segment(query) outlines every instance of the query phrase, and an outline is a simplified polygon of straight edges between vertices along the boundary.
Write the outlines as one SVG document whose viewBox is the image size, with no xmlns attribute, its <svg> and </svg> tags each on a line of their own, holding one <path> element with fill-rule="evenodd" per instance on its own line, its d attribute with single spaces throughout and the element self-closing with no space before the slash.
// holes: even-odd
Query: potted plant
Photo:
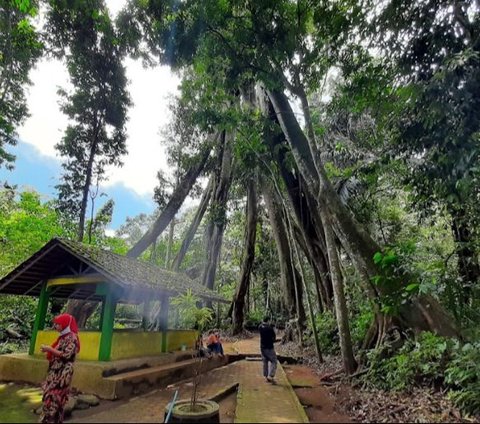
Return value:
<svg viewBox="0 0 480 424">
<path fill-rule="evenodd" d="M 174 423 L 200 423 L 204 422 L 215 423 L 219 423 L 219 406 L 216 402 L 204 399 L 198 399 L 198 388 L 200 384 L 204 359 L 200 354 L 199 348 L 194 355 L 196 360 L 192 382 L 192 391 L 189 399 L 181 400 L 177 401 L 175 396 L 174 400 L 167 405 L 165 412 L 165 422 Z M 200 337 L 208 324 L 212 318 L 212 310 L 205 307 L 198 307 L 199 299 L 190 292 L 172 299 L 172 305 L 177 307 L 181 321 L 181 325 L 185 328 L 194 328 L 199 331 Z"/>
</svg>

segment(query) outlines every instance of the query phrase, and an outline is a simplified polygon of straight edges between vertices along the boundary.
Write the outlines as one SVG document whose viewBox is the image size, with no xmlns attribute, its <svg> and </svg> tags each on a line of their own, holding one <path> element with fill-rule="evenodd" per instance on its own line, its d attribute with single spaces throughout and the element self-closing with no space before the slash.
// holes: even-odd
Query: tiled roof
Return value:
<svg viewBox="0 0 480 424">
<path fill-rule="evenodd" d="M 228 302 L 215 292 L 201 285 L 184 274 L 176 273 L 162 269 L 150 263 L 120 255 L 94 246 L 55 237 L 38 252 L 28 259 L 0 281 L 0 294 L 3 288 L 15 282 L 16 277 L 20 279 L 23 271 L 27 272 L 36 265 L 40 266 L 42 259 L 54 248 L 61 248 L 79 259 L 105 276 L 108 280 L 125 288 L 138 289 L 150 291 L 162 291 L 174 294 L 184 294 L 190 289 L 195 295 L 207 300 L 223 302 Z"/>
</svg>

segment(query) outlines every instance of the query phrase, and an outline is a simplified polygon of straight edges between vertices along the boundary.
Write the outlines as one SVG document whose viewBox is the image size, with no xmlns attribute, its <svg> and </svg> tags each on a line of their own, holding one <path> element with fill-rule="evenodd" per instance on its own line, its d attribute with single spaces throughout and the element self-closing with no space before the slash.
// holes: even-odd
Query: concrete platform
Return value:
<svg viewBox="0 0 480 424">
<path fill-rule="evenodd" d="M 240 360 L 223 367 L 217 368 L 208 372 L 202 377 L 198 390 L 198 398 L 205 399 L 218 399 L 218 393 L 227 391 L 238 386 L 237 401 L 233 421 L 237 423 L 309 423 L 308 418 L 304 410 L 290 384 L 282 367 L 278 366 L 277 381 L 275 385 L 265 382 L 262 373 L 262 363 Z M 90 414 L 79 419 L 73 416 L 70 422 L 79 423 L 156 423 L 163 422 L 165 408 L 172 399 L 175 391 L 179 389 L 179 399 L 190 399 L 192 388 L 190 380 L 186 380 L 171 387 L 154 391 L 149 393 L 131 398 L 127 401 L 118 402 L 118 406 L 114 404 L 107 410 L 97 412 L 93 408 Z"/>
<path fill-rule="evenodd" d="M 127 359 L 107 362 L 93 361 L 76 361 L 72 386 L 82 392 L 94 394 L 104 399 L 116 399 L 133 394 L 143 393 L 155 387 L 165 387 L 173 382 L 192 376 L 195 370 L 194 362 L 192 358 L 193 350 L 184 352 L 166 353 L 158 356 Z M 23 382 L 38 385 L 45 379 L 48 366 L 46 359 L 25 354 L 10 354 L 8 355 L 0 355 L 0 381 Z M 224 358 L 212 358 L 202 371 L 203 372 L 226 364 L 228 360 Z"/>
<path fill-rule="evenodd" d="M 198 359 L 192 359 L 170 364 L 118 374 L 104 379 L 115 388 L 115 398 L 123 398 L 129 396 L 148 392 L 156 388 L 163 388 L 171 384 L 194 376 L 196 372 L 204 373 L 216 368 L 226 365 L 228 362 L 228 358 L 213 357 L 211 358 L 202 360 L 200 364 Z"/>
</svg>

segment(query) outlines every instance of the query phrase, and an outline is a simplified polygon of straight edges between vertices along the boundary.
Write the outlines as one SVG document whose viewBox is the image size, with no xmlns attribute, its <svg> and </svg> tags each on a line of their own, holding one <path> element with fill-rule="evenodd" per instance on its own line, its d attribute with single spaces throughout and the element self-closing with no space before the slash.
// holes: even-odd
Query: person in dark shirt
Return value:
<svg viewBox="0 0 480 424">
<path fill-rule="evenodd" d="M 260 343 L 261 353 L 263 364 L 263 374 L 267 382 L 274 382 L 275 375 L 277 366 L 277 359 L 274 347 L 274 343 L 276 339 L 276 335 L 274 330 L 270 323 L 270 319 L 267 315 L 263 320 L 259 327 L 260 337 Z"/>
</svg>

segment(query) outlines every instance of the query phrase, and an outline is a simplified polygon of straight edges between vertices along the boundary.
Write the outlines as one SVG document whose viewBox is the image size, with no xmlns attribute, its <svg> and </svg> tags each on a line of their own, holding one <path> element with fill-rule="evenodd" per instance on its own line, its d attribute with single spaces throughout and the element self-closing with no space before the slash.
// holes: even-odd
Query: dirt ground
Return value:
<svg viewBox="0 0 480 424">
<path fill-rule="evenodd" d="M 220 421 L 223 423 L 234 423 L 235 411 L 236 405 L 237 393 L 233 393 L 218 401 L 220 408 Z"/>
<path fill-rule="evenodd" d="M 284 365 L 285 372 L 301 403 L 305 408 L 308 417 L 311 422 L 324 423 L 341 423 L 352 422 L 349 416 L 337 412 L 335 408 L 336 398 L 330 394 L 328 389 L 322 386 L 319 376 L 311 368 L 301 365 Z"/>
<path fill-rule="evenodd" d="M 283 355 L 299 358 L 303 366 L 297 366 L 293 369 L 289 365 L 291 382 L 296 389 L 297 394 L 309 417 L 312 422 L 324 422 L 325 415 L 328 422 L 338 422 L 337 418 L 341 417 L 343 422 L 385 422 L 392 423 L 415 422 L 447 422 L 480 423 L 480 417 L 474 417 L 463 414 L 452 403 L 444 392 L 435 391 L 427 387 L 419 387 L 410 392 L 385 391 L 363 387 L 357 382 L 352 382 L 341 373 L 341 358 L 333 356 L 324 356 L 324 363 L 319 363 L 313 348 L 306 347 L 300 348 L 293 342 L 277 346 L 277 352 Z M 328 375 L 334 376 L 322 380 L 320 386 L 315 381 Z"/>
</svg>

